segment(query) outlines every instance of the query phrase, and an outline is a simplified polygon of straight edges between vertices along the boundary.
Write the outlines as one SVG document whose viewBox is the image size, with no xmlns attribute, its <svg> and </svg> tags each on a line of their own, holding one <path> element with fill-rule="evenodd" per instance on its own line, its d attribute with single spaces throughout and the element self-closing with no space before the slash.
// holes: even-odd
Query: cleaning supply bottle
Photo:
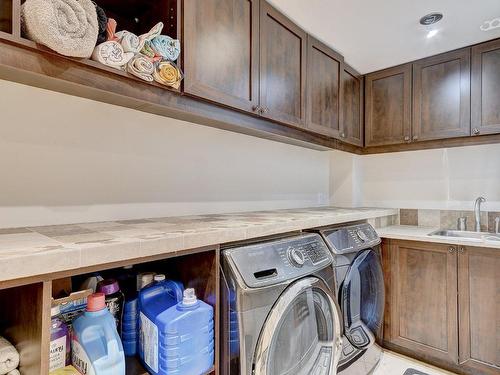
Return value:
<svg viewBox="0 0 500 375">
<path fill-rule="evenodd" d="M 60 313 L 60 305 L 56 305 L 51 308 L 51 338 L 50 345 L 49 368 L 49 372 L 52 372 L 58 369 L 63 368 L 70 364 L 71 356 L 71 352 L 70 337 L 68 328 L 61 318 Z"/>
<path fill-rule="evenodd" d="M 73 322 L 72 349 L 72 364 L 81 374 L 90 375 L 125 375 L 125 358 L 121 341 L 116 328 L 116 323 L 113 317 L 107 308 L 105 302 L 105 295 L 102 293 L 97 293 L 88 297 L 86 311 Z"/>
<path fill-rule="evenodd" d="M 117 328 L 120 334 L 121 330 L 121 323 L 123 311 L 124 296 L 120 289 L 118 282 L 114 279 L 105 279 L 107 280 L 100 281 L 97 285 L 97 292 L 105 294 L 105 302 L 108 309 L 115 319 Z"/>
<path fill-rule="evenodd" d="M 174 307 L 178 302 L 182 300 L 183 291 L 183 287 L 181 283 L 170 280 L 163 280 L 152 284 L 139 292 L 139 328 L 140 332 L 139 339 L 139 356 L 146 369 L 152 374 L 167 374 L 166 367 L 163 362 L 165 357 L 163 350 L 166 340 L 165 333 L 163 329 L 167 323 L 163 315 L 170 308 Z"/>
</svg>

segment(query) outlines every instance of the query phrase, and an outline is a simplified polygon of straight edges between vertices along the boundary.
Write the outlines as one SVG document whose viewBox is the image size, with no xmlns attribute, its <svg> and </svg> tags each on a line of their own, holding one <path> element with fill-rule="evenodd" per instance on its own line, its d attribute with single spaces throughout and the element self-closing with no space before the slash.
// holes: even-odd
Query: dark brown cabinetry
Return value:
<svg viewBox="0 0 500 375">
<path fill-rule="evenodd" d="M 364 139 L 363 112 L 363 104 L 364 100 L 363 89 L 363 77 L 344 62 L 341 73 L 341 85 L 342 89 L 341 102 L 341 131 L 340 136 L 342 141 L 358 146 L 363 147 Z"/>
<path fill-rule="evenodd" d="M 343 57 L 319 41 L 309 36 L 308 38 L 307 61 L 307 120 L 306 124 L 307 128 L 320 133 L 337 138 L 340 137 L 342 122 L 340 118 L 341 114 L 340 110 L 341 106 L 342 88 L 341 73 Z"/>
<path fill-rule="evenodd" d="M 388 347 L 464 374 L 491 375 L 500 373 L 500 327 L 497 320 L 500 315 L 500 281 L 496 275 L 500 266 L 500 254 L 497 249 L 480 248 L 421 242 L 394 240 L 383 240 L 383 260 L 387 295 L 384 337 L 384 341 Z"/>
<path fill-rule="evenodd" d="M 472 86 L 471 90 L 472 106 L 472 131 L 473 135 L 500 133 L 500 39 L 489 42 L 472 47 Z"/>
<path fill-rule="evenodd" d="M 186 93 L 249 112 L 256 110 L 259 102 L 259 0 L 185 0 L 183 12 L 184 28 L 183 38 L 184 48 L 184 66 L 185 74 L 184 89 Z"/>
<path fill-rule="evenodd" d="M 448 245 L 404 242 L 395 242 L 387 250 L 390 254 L 390 279 L 387 283 L 388 287 L 390 324 L 384 333 L 385 339 L 394 344 L 408 349 L 419 354 L 453 362 L 458 362 L 458 336 L 457 295 L 456 291 L 457 279 L 456 267 L 457 261 L 455 251 L 450 251 Z"/>
<path fill-rule="evenodd" d="M 419 141 L 466 136 L 470 136 L 470 48 L 464 49 L 417 61 L 413 65 L 413 102 L 412 141 Z"/>
<path fill-rule="evenodd" d="M 366 146 L 374 146 L 404 143 L 410 141 L 411 125 L 411 64 L 404 65 L 366 75 L 365 80 L 365 134 Z"/>
<path fill-rule="evenodd" d="M 500 373 L 500 325 L 499 321 L 500 313 L 500 279 L 497 274 L 500 267 L 500 251 L 496 249 L 461 247 L 459 251 L 458 285 L 460 329 L 460 363 L 475 374 L 481 373 L 491 375 Z"/>
<path fill-rule="evenodd" d="M 260 27 L 260 102 L 262 115 L 267 118 L 291 125 L 304 126 L 305 122 L 306 54 L 307 34 L 265 1 L 261 1 Z"/>
</svg>

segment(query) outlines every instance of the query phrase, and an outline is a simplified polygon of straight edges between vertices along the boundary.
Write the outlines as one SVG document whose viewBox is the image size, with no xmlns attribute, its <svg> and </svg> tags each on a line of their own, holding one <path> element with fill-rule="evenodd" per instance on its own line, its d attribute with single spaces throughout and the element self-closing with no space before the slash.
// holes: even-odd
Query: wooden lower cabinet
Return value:
<svg viewBox="0 0 500 375">
<path fill-rule="evenodd" d="M 470 369 L 472 373 L 500 374 L 500 278 L 499 274 L 500 266 L 500 249 L 496 249 L 469 247 L 461 247 L 458 259 L 458 284 L 460 340 L 459 344 L 460 352 L 459 356 L 461 365 Z"/>
<path fill-rule="evenodd" d="M 383 259 L 387 294 L 384 329 L 384 344 L 389 348 L 462 374 L 487 375 L 500 374 L 500 280 L 496 274 L 500 267 L 500 250 L 496 249 L 477 248 L 433 243 L 393 240 L 383 240 Z"/>
</svg>

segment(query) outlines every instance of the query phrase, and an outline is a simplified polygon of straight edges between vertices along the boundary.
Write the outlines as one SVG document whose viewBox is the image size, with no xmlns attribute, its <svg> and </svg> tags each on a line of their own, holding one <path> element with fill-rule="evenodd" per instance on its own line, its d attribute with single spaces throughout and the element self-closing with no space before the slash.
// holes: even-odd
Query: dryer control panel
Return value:
<svg viewBox="0 0 500 375">
<path fill-rule="evenodd" d="M 369 223 L 363 223 L 354 225 L 335 228 L 330 228 L 322 230 L 320 232 L 327 242 L 332 251 L 337 254 L 343 254 L 353 252 L 357 252 L 361 250 L 377 246 L 381 241 L 374 228 Z"/>
<path fill-rule="evenodd" d="M 257 244 L 223 250 L 223 256 L 227 258 L 232 267 L 236 269 L 246 285 L 251 288 L 271 285 L 309 275 L 331 264 L 333 260 L 331 253 L 321 237 L 317 234 L 311 233 L 269 241 Z"/>
</svg>

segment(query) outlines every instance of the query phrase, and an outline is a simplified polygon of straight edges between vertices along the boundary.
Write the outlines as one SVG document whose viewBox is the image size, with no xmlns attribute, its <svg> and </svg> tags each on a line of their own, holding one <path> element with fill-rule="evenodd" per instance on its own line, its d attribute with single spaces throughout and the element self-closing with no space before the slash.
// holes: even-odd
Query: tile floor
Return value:
<svg viewBox="0 0 500 375">
<path fill-rule="evenodd" d="M 384 351 L 380 363 L 372 375 L 401 375 L 405 374 L 405 371 L 410 368 L 421 372 L 427 375 L 453 375 L 453 373 L 443 370 L 437 368 L 395 353 Z"/>
</svg>

